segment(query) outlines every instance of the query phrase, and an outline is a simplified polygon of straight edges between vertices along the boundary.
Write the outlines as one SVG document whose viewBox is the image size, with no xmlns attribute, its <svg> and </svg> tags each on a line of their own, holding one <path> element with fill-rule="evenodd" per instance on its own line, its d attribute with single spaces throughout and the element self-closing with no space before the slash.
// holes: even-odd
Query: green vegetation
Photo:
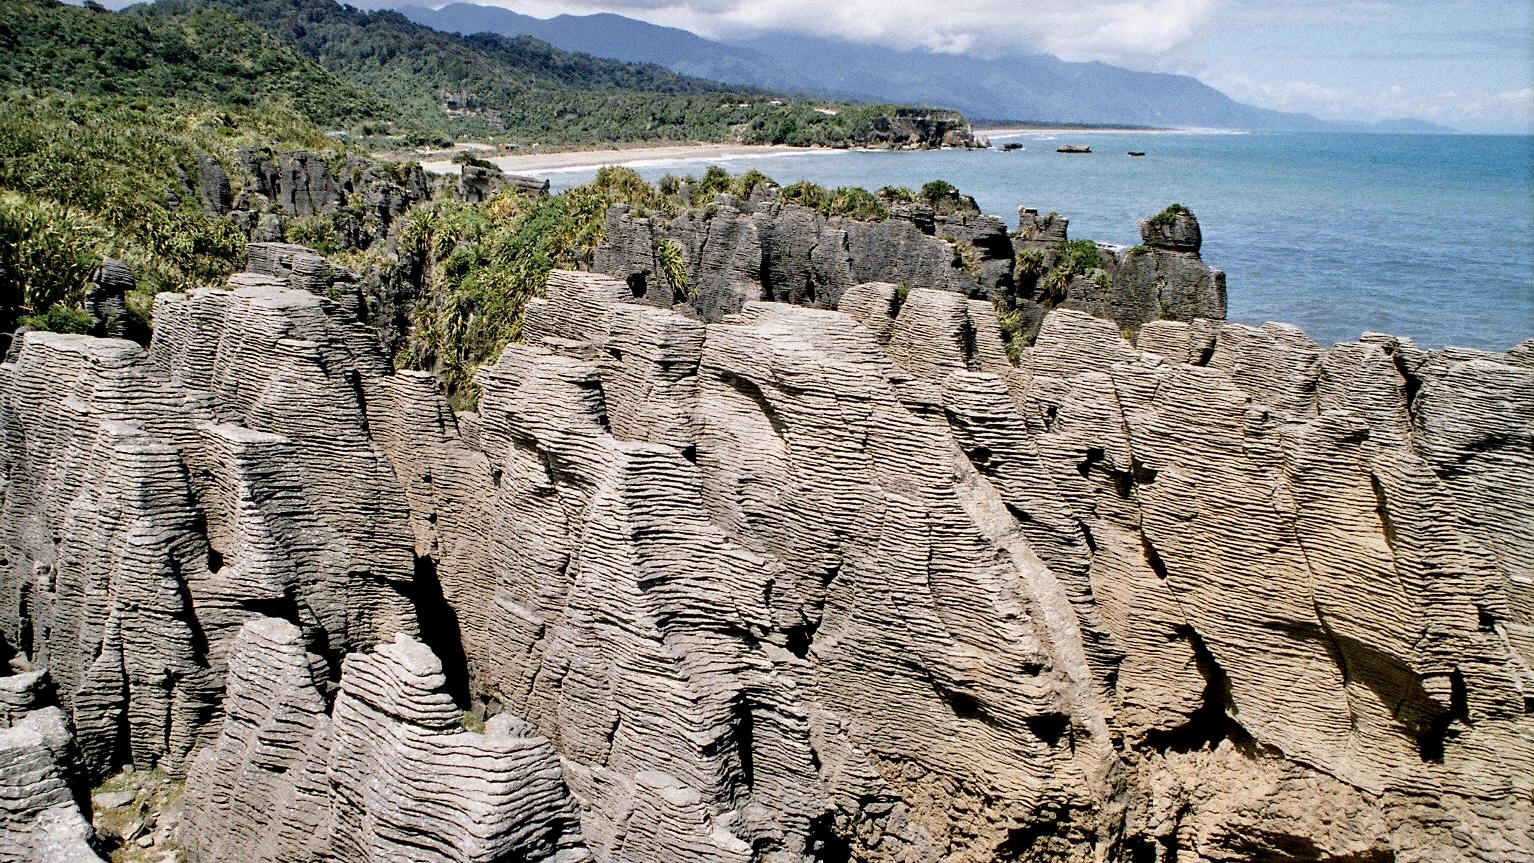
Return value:
<svg viewBox="0 0 1534 863">
<path fill-rule="evenodd" d="M 940 238 L 953 249 L 954 257 L 953 264 L 967 274 L 978 280 L 981 276 L 981 264 L 978 251 L 972 243 L 953 236 L 945 234 Z"/>
<path fill-rule="evenodd" d="M 1100 252 L 1095 242 L 1088 240 L 1062 240 L 1051 249 L 1055 257 L 1054 263 L 1042 277 L 1040 283 L 1049 299 L 1056 303 L 1064 300 L 1071 279 L 1101 266 Z"/>
<path fill-rule="evenodd" d="M 1014 366 L 1019 364 L 1023 350 L 1029 340 L 1025 335 L 1025 321 L 1021 310 L 1010 308 L 1002 298 L 993 296 L 992 301 L 996 312 L 998 325 L 1008 358 Z"/>
<path fill-rule="evenodd" d="M 225 158 L 253 136 L 302 146 L 324 140 L 308 122 L 285 113 L 224 111 L 172 100 L 152 105 L 136 99 L 83 98 L 13 92 L 0 100 L 0 188 L 5 194 L 5 234 L 0 260 L 22 285 L 21 295 L 0 300 L 0 326 L 8 326 L 17 314 L 42 314 L 54 302 L 78 310 L 89 274 L 105 255 L 123 258 L 133 267 L 139 287 L 128 299 L 132 316 L 147 320 L 154 293 L 219 282 L 242 265 L 246 237 L 225 219 L 205 216 L 195 199 L 182 204 L 189 191 L 186 178 L 195 175 L 197 154 L 210 153 Z"/>
<path fill-rule="evenodd" d="M 726 170 L 718 166 L 709 166 L 701 179 L 694 183 L 690 183 L 692 203 L 696 205 L 710 202 L 716 194 L 731 192 L 732 179 Z"/>
<path fill-rule="evenodd" d="M 603 237 L 605 212 L 619 202 L 645 212 L 677 212 L 677 204 L 626 168 L 603 168 L 591 183 L 552 196 L 534 198 L 509 190 L 480 205 L 442 200 L 421 205 L 409 213 L 397 239 L 400 257 L 426 260 L 424 298 L 415 310 L 409 342 L 396 361 L 397 366 L 433 371 L 443 379 L 449 398 L 461 406 L 473 403 L 478 393 L 472 377 L 479 364 L 494 359 L 505 345 L 520 338 L 522 317 L 528 301 L 541 294 L 548 272 L 556 267 L 571 268 L 590 263 L 591 254 Z"/>
<path fill-rule="evenodd" d="M 471 711 L 465 711 L 461 714 L 460 721 L 461 728 L 466 731 L 477 734 L 484 734 L 486 729 L 487 724 L 485 720 L 478 717 Z"/>
<path fill-rule="evenodd" d="M 37 93 L 68 93 L 80 98 L 157 100 L 289 117 L 371 146 L 446 145 L 466 135 L 526 144 L 572 145 L 619 141 L 718 141 L 838 146 L 885 141 L 904 119 L 939 119 L 957 127 L 964 119 L 955 113 L 886 105 L 825 105 L 777 98 L 770 93 L 682 76 L 655 65 L 629 64 L 559 50 L 537 39 L 439 33 L 391 11 L 366 12 L 328 0 L 163 0 L 113 13 L 99 7 L 74 7 L 47 0 L 0 0 L 0 86 Z"/>
<path fill-rule="evenodd" d="M 889 203 L 916 203 L 918 199 L 914 191 L 906 187 L 890 186 L 883 186 L 875 194 L 879 200 Z"/>
<path fill-rule="evenodd" d="M 91 274 L 106 256 L 127 260 L 138 282 L 127 300 L 134 330 L 148 324 L 155 293 L 218 284 L 243 266 L 252 210 L 237 220 L 206 214 L 197 184 L 211 160 L 240 184 L 244 146 L 321 151 L 335 168 L 361 146 L 447 143 L 464 134 L 510 142 L 572 145 L 606 141 L 705 140 L 845 146 L 900 135 L 899 121 L 934 112 L 883 106 L 814 106 L 677 75 L 658 67 L 617 63 L 560 51 L 536 40 L 438 34 L 391 12 L 367 13 L 326 0 L 165 0 L 116 13 L 42 0 L 0 0 L 0 210 L 0 330 L 25 325 L 75 333 L 91 327 L 83 306 Z M 317 216 L 283 216 L 282 233 L 372 280 L 420 289 L 397 365 L 436 372 L 458 407 L 476 400 L 474 372 L 520 336 L 523 314 L 553 268 L 589 266 L 613 204 L 664 217 L 707 212 L 721 192 L 745 198 L 778 185 L 757 170 L 736 177 L 712 167 L 699 180 L 668 178 L 657 190 L 626 169 L 603 169 L 592 183 L 542 198 L 508 190 L 481 205 L 442 200 L 419 204 L 397 220 L 388 245 L 354 248 L 368 217 L 357 203 Z M 888 218 L 890 203 L 921 200 L 911 189 L 867 190 L 796 183 L 778 194 L 827 215 L 868 221 Z M 693 293 L 683 247 L 667 238 L 654 247 L 659 269 L 679 301 Z M 921 190 L 929 201 L 954 195 L 953 186 L 939 181 Z M 464 165 L 490 164 L 466 155 Z"/>
<path fill-rule="evenodd" d="M 1160 227 L 1169 226 L 1176 222 L 1177 218 L 1182 215 L 1191 215 L 1191 211 L 1185 206 L 1179 203 L 1172 203 L 1150 219 L 1150 224 Z"/>
<path fill-rule="evenodd" d="M 342 249 L 342 243 L 338 237 L 336 221 L 329 213 L 303 217 L 295 216 L 285 218 L 283 225 L 284 241 L 306 246 L 324 255 L 334 254 Z"/>
<path fill-rule="evenodd" d="M 872 193 L 858 187 L 839 187 L 831 191 L 824 202 L 823 210 L 827 215 L 849 218 L 862 221 L 879 221 L 889 218 L 888 207 Z"/>
<path fill-rule="evenodd" d="M 540 295 L 549 270 L 588 265 L 603 236 L 606 210 L 614 204 L 626 204 L 636 212 L 672 217 L 687 213 L 707 213 L 715 193 L 741 194 L 773 180 L 755 171 L 736 177 L 713 167 L 701 179 L 669 177 L 652 187 L 629 168 L 603 168 L 592 182 L 552 196 L 536 199 L 508 190 L 482 205 L 440 200 L 423 204 L 408 213 L 395 241 L 400 259 L 425 261 L 423 300 L 415 307 L 409 340 L 395 361 L 397 366 L 432 371 L 443 379 L 450 399 L 458 406 L 471 405 L 478 396 L 473 376 L 479 365 L 495 359 L 506 344 L 520 339 L 522 316 L 529 300 Z M 854 218 L 884 218 L 888 213 L 872 194 L 860 189 L 826 190 L 811 183 L 797 183 L 781 189 L 781 197 L 814 206 L 822 212 Z M 660 273 L 678 302 L 694 292 L 682 245 L 664 237 L 653 246 Z M 338 263 L 382 274 L 398 264 L 370 253 L 339 256 Z"/>
<path fill-rule="evenodd" d="M 1124 254 L 1125 258 L 1133 257 L 1150 253 L 1150 249 L 1144 245 L 1137 244 L 1125 250 Z"/>
<path fill-rule="evenodd" d="M 1055 269 L 1068 268 L 1072 274 L 1078 274 L 1101 266 L 1100 250 L 1095 241 L 1085 239 L 1060 241 L 1053 249 L 1057 257 Z"/>
<path fill-rule="evenodd" d="M 775 190 L 779 185 L 770 177 L 755 168 L 749 170 L 736 179 L 729 191 L 738 197 L 749 199 L 758 187 L 764 185 Z"/>
<path fill-rule="evenodd" d="M 747 200 L 760 185 L 775 189 L 779 186 L 772 178 L 753 168 L 738 177 L 732 177 L 723 167 L 709 166 L 700 180 L 689 177 L 680 178 L 668 175 L 659 182 L 659 189 L 664 196 L 677 199 L 678 203 L 699 207 L 710 205 L 717 194 L 729 194 Z"/>
<path fill-rule="evenodd" d="M 900 117 L 939 114 L 960 125 L 959 114 L 893 106 L 839 105 L 825 113 L 823 104 L 773 98 L 771 93 L 687 77 L 654 65 L 623 63 L 560 50 L 530 37 L 509 38 L 491 34 L 464 36 L 436 32 L 393 11 L 366 12 L 326 0 L 158 0 L 144 15 L 179 13 L 215 5 L 241 16 L 340 78 L 378 96 L 392 106 L 394 125 L 382 128 L 409 145 L 447 142 L 467 135 L 527 143 L 572 144 L 619 141 L 701 140 L 836 146 L 880 140 Z"/>
<path fill-rule="evenodd" d="M 1037 250 L 1023 250 L 1015 254 L 1014 281 L 1020 284 L 1029 282 L 1043 274 L 1045 270 L 1042 253 Z"/>
<path fill-rule="evenodd" d="M 339 127 L 388 116 L 388 105 L 379 98 L 334 76 L 228 10 L 186 3 L 131 7 L 118 15 L 97 9 L 68 6 L 46 0 L 0 0 L 0 43 L 6 51 L 0 66 L 0 86 L 69 93 L 82 97 L 169 100 L 293 112 L 316 125 Z"/>
<path fill-rule="evenodd" d="M 89 275 L 105 255 L 122 258 L 132 266 L 139 284 L 129 299 L 130 317 L 148 320 L 154 293 L 216 283 L 241 266 L 246 237 L 226 220 L 204 215 L 192 183 L 200 156 L 229 164 L 235 147 L 252 144 L 320 149 L 333 145 L 320 128 L 386 116 L 385 102 L 334 76 L 231 12 L 208 6 L 136 7 L 119 14 L 39 0 L 0 0 L 0 85 L 0 190 L 5 190 L 1 260 L 12 275 L 12 295 L 0 300 L 0 326 L 9 327 L 19 316 L 52 327 L 77 326 L 80 318 L 49 312 L 54 307 L 79 312 Z M 298 238 L 328 250 L 326 225 L 297 223 Z"/>
<path fill-rule="evenodd" d="M 838 187 L 829 191 L 817 184 L 801 181 L 780 189 L 779 199 L 787 203 L 792 203 L 816 210 L 826 216 L 849 218 L 862 221 L 879 221 L 889 217 L 889 207 L 874 194 L 858 187 Z"/>
<path fill-rule="evenodd" d="M 22 316 L 16 323 L 37 330 L 45 330 L 62 333 L 87 334 L 93 329 L 94 320 L 90 314 L 58 304 L 50 306 L 44 314 Z"/>
<path fill-rule="evenodd" d="M 895 110 L 853 106 L 827 113 L 645 66 L 627 65 L 561 52 L 535 40 L 435 34 L 391 12 L 366 13 L 323 0 L 165 0 L 118 14 L 38 0 L 0 0 L 0 44 L 11 49 L 0 65 L 0 244 L 8 294 L 0 298 L 0 322 L 78 331 L 89 325 L 82 308 L 91 273 L 106 255 L 126 259 L 139 282 L 129 298 L 129 315 L 146 324 L 155 292 L 217 284 L 242 266 L 248 224 L 205 214 L 196 180 L 211 159 L 240 181 L 239 146 L 325 151 L 340 165 L 346 149 L 364 143 L 419 143 L 470 133 L 563 144 L 614 140 L 703 139 L 846 145 L 864 135 L 888 134 Z M 709 208 L 720 192 L 745 197 L 776 183 L 757 171 L 734 177 L 720 169 L 653 188 L 631 171 L 604 169 L 591 184 L 543 198 L 507 190 L 483 205 L 441 200 L 418 205 L 398 219 L 389 250 L 351 247 L 366 216 L 358 208 L 282 220 L 286 239 L 311 246 L 371 279 L 420 288 L 398 365 L 436 372 L 458 406 L 475 399 L 474 371 L 521 335 L 522 314 L 553 268 L 589 265 L 613 203 L 666 217 Z M 796 184 L 780 193 L 831 216 L 879 220 L 888 216 L 886 201 L 864 190 Z M 666 239 L 655 250 L 662 274 L 680 300 L 693 290 L 681 246 Z"/>
<path fill-rule="evenodd" d="M 685 259 L 685 249 L 674 239 L 665 238 L 656 241 L 654 252 L 662 274 L 671 288 L 674 301 L 679 302 L 691 296 L 692 292 Z"/>
<path fill-rule="evenodd" d="M 930 204 L 936 205 L 941 200 L 958 192 L 956 187 L 944 180 L 936 179 L 923 185 L 920 197 Z"/>
<path fill-rule="evenodd" d="M 799 181 L 781 189 L 779 199 L 786 203 L 792 203 L 818 210 L 825 205 L 827 194 L 825 189 L 820 185 L 806 181 Z"/>
<path fill-rule="evenodd" d="M 50 314 L 80 307 L 93 269 L 99 264 L 107 232 L 81 211 L 51 201 L 35 199 L 13 192 L 0 193 L 0 271 L 9 276 L 0 281 L 0 327 L 9 332 L 21 317 L 36 328 L 53 329 L 47 322 L 64 320 Z"/>
</svg>

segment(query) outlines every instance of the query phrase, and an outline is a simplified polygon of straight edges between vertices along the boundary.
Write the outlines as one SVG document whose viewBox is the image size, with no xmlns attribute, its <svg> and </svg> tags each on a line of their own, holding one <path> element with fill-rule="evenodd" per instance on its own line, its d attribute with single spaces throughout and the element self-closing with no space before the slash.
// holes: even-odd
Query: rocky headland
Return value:
<svg viewBox="0 0 1534 863">
<path fill-rule="evenodd" d="M 1423 349 L 1385 334 L 1325 349 L 1291 326 L 1225 323 L 1224 275 L 1201 261 L 1197 220 L 1173 207 L 1141 224 L 1143 245 L 1119 250 L 1068 239 L 1065 219 L 1025 209 L 1015 230 L 954 197 L 893 208 L 884 220 L 845 219 L 754 191 L 678 217 L 614 207 L 588 271 L 555 270 L 522 319 L 522 338 L 478 370 L 475 410 L 454 411 L 435 376 L 392 366 L 409 285 L 355 277 L 302 246 L 258 241 L 227 287 L 158 296 L 151 343 L 35 331 L 19 336 L 0 372 L 0 790 L 0 859 L 86 861 L 107 850 L 92 825 L 91 785 L 129 766 L 186 782 L 176 825 L 133 847 L 178 845 L 191 861 L 1100 861 L 1525 861 L 1534 849 L 1534 341 L 1504 353 Z M 355 210 L 357 231 L 384 231 L 423 178 L 251 152 L 251 172 L 266 184 L 241 201 L 209 169 L 187 192 L 276 227 L 314 213 Z"/>
</svg>

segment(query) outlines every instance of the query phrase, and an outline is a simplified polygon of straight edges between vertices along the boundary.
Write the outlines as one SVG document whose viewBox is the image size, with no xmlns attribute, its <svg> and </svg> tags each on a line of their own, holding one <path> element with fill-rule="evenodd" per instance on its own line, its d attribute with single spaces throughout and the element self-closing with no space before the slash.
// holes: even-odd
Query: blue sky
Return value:
<svg viewBox="0 0 1534 863">
<path fill-rule="evenodd" d="M 1376 120 L 1410 116 L 1439 122 L 1467 131 L 1534 133 L 1534 3 L 1529 0 L 1340 0 L 941 0 L 520 0 L 497 0 L 497 4 L 542 17 L 608 11 L 719 37 L 783 30 L 844 37 L 872 43 L 994 56 L 1037 50 L 1072 60 L 1100 60 L 1137 69 L 1188 73 L 1242 101 L 1267 107 L 1312 113 L 1327 119 Z"/>
</svg>

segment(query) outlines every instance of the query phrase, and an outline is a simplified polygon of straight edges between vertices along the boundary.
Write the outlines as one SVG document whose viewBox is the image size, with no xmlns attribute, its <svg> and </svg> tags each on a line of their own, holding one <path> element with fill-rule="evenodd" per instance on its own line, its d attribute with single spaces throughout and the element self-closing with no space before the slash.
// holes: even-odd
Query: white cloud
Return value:
<svg viewBox="0 0 1534 863">
<path fill-rule="evenodd" d="M 1303 81 L 1291 81 L 1274 84 L 1257 81 L 1245 76 L 1211 76 L 1207 81 L 1238 100 L 1274 109 L 1310 113 L 1325 119 L 1376 121 L 1411 117 L 1435 122 L 1470 131 L 1485 130 L 1534 130 L 1534 89 L 1528 88 L 1502 92 L 1449 90 L 1431 94 L 1415 93 L 1396 85 L 1364 90 L 1346 90 Z"/>
<path fill-rule="evenodd" d="M 1527 69 L 1531 48 L 1527 0 L 1061 0 L 467 0 L 502 5 L 536 16 L 614 12 L 719 38 L 775 31 L 837 37 L 902 49 L 917 48 L 995 58 L 1027 52 L 1049 53 L 1067 60 L 1099 60 L 1136 69 L 1192 74 L 1240 101 L 1334 119 L 1370 120 L 1419 117 L 1466 129 L 1529 129 L 1532 124 L 1525 75 L 1511 77 L 1503 70 L 1510 64 Z"/>
<path fill-rule="evenodd" d="M 1101 59 L 1114 62 L 1159 65 L 1159 60 L 1187 45 L 1200 34 L 1227 0 L 1076 0 L 1067 4 L 1052 0 L 880 0 L 616 0 L 601 3 L 580 0 L 503 0 L 502 4 L 542 18 L 563 12 L 577 14 L 609 10 L 715 37 L 771 31 L 805 32 L 903 48 L 922 48 L 949 53 L 968 52 L 991 56 L 1020 51 L 1047 52 L 1071 60 Z"/>
</svg>

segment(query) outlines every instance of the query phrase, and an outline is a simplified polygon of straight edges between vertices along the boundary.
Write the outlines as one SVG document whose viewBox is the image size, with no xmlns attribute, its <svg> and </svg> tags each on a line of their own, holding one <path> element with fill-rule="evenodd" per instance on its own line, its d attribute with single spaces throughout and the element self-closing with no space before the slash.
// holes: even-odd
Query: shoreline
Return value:
<svg viewBox="0 0 1534 863">
<path fill-rule="evenodd" d="M 823 154 L 848 151 L 827 147 L 798 147 L 782 145 L 760 145 L 695 143 L 685 144 L 531 153 L 483 157 L 507 174 L 532 175 L 588 170 L 605 166 L 628 166 L 715 159 L 723 161 L 770 156 Z M 446 158 L 434 158 L 457 151 L 435 151 L 427 154 L 398 154 L 405 158 L 414 158 L 426 170 L 433 173 L 455 173 L 459 164 Z"/>
<path fill-rule="evenodd" d="M 1167 128 L 1163 127 L 1145 128 L 1123 127 L 1088 128 L 1061 126 L 1055 127 L 1011 126 L 1013 127 L 975 128 L 973 134 L 991 139 L 1029 136 L 1030 135 L 1095 135 L 1099 134 L 1120 135 L 1152 135 L 1223 134 L 1234 135 L 1249 134 L 1240 130 L 1189 127 L 1185 128 Z"/>
<path fill-rule="evenodd" d="M 628 147 L 622 146 L 588 149 L 568 149 L 495 155 L 487 145 L 465 143 L 449 149 L 374 154 L 378 157 L 419 162 L 424 169 L 435 174 L 457 173 L 459 165 L 450 157 L 466 150 L 494 164 L 506 174 L 540 177 L 547 174 L 584 171 L 605 166 L 651 166 L 673 162 L 693 162 L 701 160 L 729 161 L 762 157 L 857 152 L 862 148 L 806 147 L 764 144 L 685 143 Z M 1013 126 L 975 129 L 974 134 L 993 140 L 1034 136 L 1057 136 L 1077 134 L 1146 135 L 1207 134 L 1244 134 L 1230 130 L 1187 128 L 1144 128 L 1122 127 L 1087 128 L 1060 126 Z"/>
</svg>

